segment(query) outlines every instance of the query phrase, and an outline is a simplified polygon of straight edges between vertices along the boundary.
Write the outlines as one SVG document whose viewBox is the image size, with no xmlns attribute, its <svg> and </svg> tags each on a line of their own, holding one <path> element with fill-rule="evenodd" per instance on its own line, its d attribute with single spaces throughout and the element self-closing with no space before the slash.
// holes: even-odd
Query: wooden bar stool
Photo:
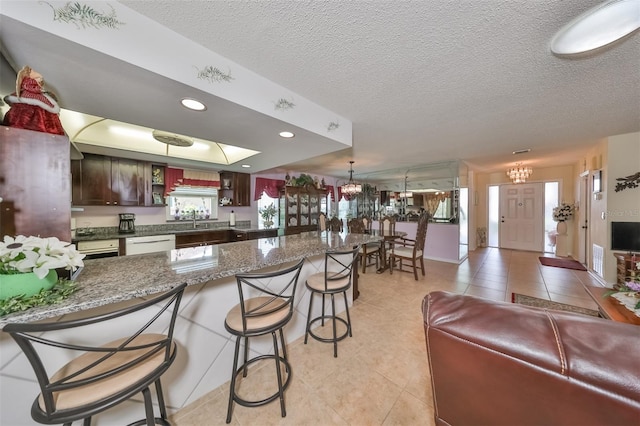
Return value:
<svg viewBox="0 0 640 426">
<path fill-rule="evenodd" d="M 346 292 L 352 285 L 354 268 L 359 251 L 359 245 L 352 249 L 339 251 L 327 251 L 325 255 L 325 271 L 310 275 L 306 281 L 306 286 L 310 291 L 310 297 L 304 343 L 306 344 L 309 335 L 318 341 L 332 343 L 334 347 L 334 357 L 337 357 L 337 342 L 352 335 L 351 323 Z M 316 334 L 310 327 L 319 320 L 323 327 L 325 319 L 332 321 L 332 338 L 324 338 Z M 335 302 L 335 294 L 343 294 L 347 320 L 336 315 Z M 313 300 L 315 294 L 322 295 L 322 315 L 312 319 L 312 310 Z M 331 301 L 331 314 L 325 315 L 325 298 L 329 294 Z M 340 322 L 346 326 L 346 330 L 342 335 L 337 335 L 337 322 Z"/>
<path fill-rule="evenodd" d="M 236 340 L 230 390 L 226 423 L 231 422 L 234 401 L 246 407 L 255 407 L 264 405 L 279 398 L 282 417 L 286 416 L 284 393 L 290 382 L 291 376 L 291 368 L 287 357 L 286 346 L 283 334 L 283 328 L 293 316 L 294 300 L 298 279 L 305 259 L 302 259 L 294 265 L 274 272 L 262 273 L 236 274 L 240 302 L 228 312 L 225 322 L 225 327 L 228 332 L 236 336 Z M 249 401 L 238 395 L 236 388 L 237 378 L 240 373 L 246 378 L 248 366 L 257 361 L 274 359 L 278 385 L 278 390 L 273 394 L 263 399 L 255 401 Z M 267 334 L 271 334 L 273 342 L 273 354 L 260 355 L 248 360 L 249 344 L 249 338 Z M 244 338 L 244 359 L 242 365 L 238 367 L 241 338 Z M 281 356 L 276 332 L 279 332 L 282 354 Z M 285 366 L 286 378 L 282 377 L 281 363 Z"/>
<path fill-rule="evenodd" d="M 32 405 L 31 416 L 37 423 L 70 425 L 77 420 L 83 420 L 83 426 L 89 426 L 93 416 L 127 400 L 139 392 L 143 394 L 146 418 L 130 424 L 152 426 L 156 424 L 169 425 L 160 378 L 173 362 L 178 350 L 172 336 L 185 283 L 163 294 L 134 305 L 111 312 L 66 321 L 17 324 L 8 324 L 2 329 L 11 335 L 23 351 L 33 368 L 40 386 L 41 392 Z M 91 327 L 106 322 L 120 335 L 126 330 L 125 337 L 100 345 L 80 340 L 79 335 L 91 335 Z M 73 352 L 77 356 L 56 371 L 50 375 L 52 360 L 66 358 Z M 151 384 L 155 384 L 160 416 L 155 418 L 150 391 Z M 97 341 L 103 339 L 102 333 L 95 333 Z M 153 330 L 166 330 L 161 334 Z"/>
</svg>

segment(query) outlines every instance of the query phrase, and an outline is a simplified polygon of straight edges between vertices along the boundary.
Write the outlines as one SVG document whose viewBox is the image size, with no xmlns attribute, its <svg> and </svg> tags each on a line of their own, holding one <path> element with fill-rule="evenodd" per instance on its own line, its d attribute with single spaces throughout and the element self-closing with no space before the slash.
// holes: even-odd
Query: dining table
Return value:
<svg viewBox="0 0 640 426">
<path fill-rule="evenodd" d="M 391 232 L 378 229 L 372 230 L 367 232 L 374 236 L 381 237 L 383 238 L 381 246 L 381 250 L 380 257 L 381 258 L 380 265 L 376 273 L 382 273 L 389 269 L 389 263 L 387 255 L 387 245 L 392 244 L 396 240 L 400 238 L 406 237 L 408 233 L 404 231 L 395 231 Z"/>
</svg>

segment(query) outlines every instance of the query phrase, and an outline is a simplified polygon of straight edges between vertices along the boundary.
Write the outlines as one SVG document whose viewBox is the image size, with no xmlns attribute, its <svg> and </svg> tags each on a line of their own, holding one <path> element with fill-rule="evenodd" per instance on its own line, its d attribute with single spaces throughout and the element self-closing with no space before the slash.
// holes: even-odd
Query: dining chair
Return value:
<svg viewBox="0 0 640 426">
<path fill-rule="evenodd" d="M 398 264 L 398 269 L 403 272 L 410 272 L 412 271 L 402 269 L 403 260 L 410 261 L 415 280 L 419 280 L 417 271 L 418 267 L 417 263 L 419 262 L 423 277 L 425 274 L 424 259 L 423 257 L 429 214 L 423 213 L 418 220 L 416 235 L 416 239 L 401 238 L 391 241 L 391 248 L 389 256 L 390 270 L 390 274 L 392 274 L 397 260 Z"/>
<path fill-rule="evenodd" d="M 381 250 L 381 244 L 377 242 L 373 243 L 365 243 L 360 246 L 359 255 L 362 266 L 362 274 L 366 273 L 366 267 L 374 264 L 378 270 Z M 364 218 L 353 218 L 348 221 L 348 228 L 350 233 L 358 233 L 363 234 L 370 233 L 371 229 L 371 221 Z M 371 258 L 375 259 L 375 263 L 367 263 Z M 369 229 L 366 229 L 368 225 Z"/>
<path fill-rule="evenodd" d="M 352 329 L 346 292 L 352 287 L 354 267 L 358 255 L 359 247 L 355 245 L 354 249 L 326 251 L 325 256 L 325 264 L 324 271 L 310 275 L 306 281 L 306 286 L 310 293 L 309 305 L 304 342 L 306 345 L 309 335 L 320 342 L 333 343 L 334 349 L 334 357 L 337 357 L 337 343 L 348 336 L 352 337 Z M 320 322 L 323 328 L 326 320 L 332 322 L 332 332 L 331 337 L 323 337 L 311 328 L 316 322 Z M 336 314 L 335 299 L 335 294 L 343 294 L 346 313 L 346 320 Z M 322 315 L 312 318 L 312 308 L 315 295 L 322 295 Z M 331 313 L 325 314 L 325 299 L 326 295 L 330 296 L 331 306 Z M 346 328 L 343 334 L 338 335 L 337 328 L 337 323 L 343 324 Z"/>
<path fill-rule="evenodd" d="M 327 217 L 325 213 L 321 212 L 319 213 L 318 222 L 318 230 L 321 231 L 326 231 L 327 227 Z"/>
<path fill-rule="evenodd" d="M 261 273 L 244 273 L 236 275 L 239 298 L 239 303 L 228 312 L 225 321 L 225 329 L 236 338 L 226 423 L 231 423 L 234 402 L 247 407 L 255 407 L 265 405 L 279 398 L 282 418 L 286 416 L 284 393 L 290 383 L 292 375 L 284 338 L 283 329 L 291 320 L 294 310 L 294 299 L 300 273 L 304 263 L 304 258 L 293 265 L 276 271 Z M 237 388 L 243 385 L 237 381 L 239 373 L 246 377 L 250 365 L 263 360 L 274 360 L 277 380 L 277 391 L 271 395 L 260 400 L 248 400 L 242 397 Z M 271 334 L 274 349 L 272 354 L 259 355 L 249 359 L 249 338 Z M 244 340 L 244 359 L 242 365 L 238 367 L 241 340 Z M 280 335 L 280 345 L 276 334 Z M 283 366 L 286 376 L 283 378 Z"/>
<path fill-rule="evenodd" d="M 340 219 L 336 216 L 335 216 L 330 219 L 329 223 L 329 227 L 330 231 L 337 232 L 342 232 L 343 224 L 342 220 Z"/>
<path fill-rule="evenodd" d="M 391 242 L 395 233 L 396 221 L 396 217 L 392 215 L 384 215 L 379 221 L 379 233 L 385 238 L 381 244 L 381 255 L 386 257 L 382 261 L 386 264 L 387 262 L 387 255 L 391 247 Z"/>
<path fill-rule="evenodd" d="M 109 312 L 60 321 L 29 323 L 11 323 L 2 328 L 15 340 L 26 356 L 34 371 L 41 391 L 31 407 L 31 416 L 37 423 L 70 425 L 74 421 L 83 420 L 83 426 L 89 426 L 93 416 L 128 400 L 138 393 L 143 395 L 146 419 L 131 424 L 152 426 L 156 424 L 169 425 L 160 378 L 169 368 L 176 358 L 177 346 L 173 339 L 174 329 L 180 303 L 186 284 L 182 284 L 158 296 Z M 109 329 L 122 338 L 105 343 L 104 333 L 92 331 L 98 324 L 109 325 Z M 155 417 L 150 390 L 151 385 L 155 385 L 160 417 Z M 65 360 L 65 365 L 59 366 L 61 358 Z"/>
</svg>

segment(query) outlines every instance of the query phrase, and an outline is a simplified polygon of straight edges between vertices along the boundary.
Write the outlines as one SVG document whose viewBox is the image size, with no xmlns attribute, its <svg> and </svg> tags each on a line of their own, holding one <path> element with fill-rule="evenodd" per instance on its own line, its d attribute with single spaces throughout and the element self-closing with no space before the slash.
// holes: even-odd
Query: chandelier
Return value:
<svg viewBox="0 0 640 426">
<path fill-rule="evenodd" d="M 531 167 L 526 166 L 522 166 L 522 163 L 516 163 L 515 167 L 511 168 L 512 169 L 507 170 L 506 174 L 511 180 L 514 184 L 525 183 L 526 181 L 533 172 Z"/>
<path fill-rule="evenodd" d="M 362 185 L 354 183 L 352 176 L 353 172 L 352 166 L 354 162 L 353 159 L 350 163 L 349 178 L 349 182 L 346 184 L 342 185 L 341 189 L 343 194 L 352 195 L 358 194 L 362 192 Z"/>
</svg>

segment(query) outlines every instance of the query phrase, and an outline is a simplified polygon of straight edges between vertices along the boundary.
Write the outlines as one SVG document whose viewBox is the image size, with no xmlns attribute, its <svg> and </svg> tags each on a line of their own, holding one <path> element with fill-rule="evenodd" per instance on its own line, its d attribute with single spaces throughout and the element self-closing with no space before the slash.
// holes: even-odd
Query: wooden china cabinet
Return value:
<svg viewBox="0 0 640 426">
<path fill-rule="evenodd" d="M 310 185 L 309 186 L 299 187 L 288 186 L 281 192 L 280 203 L 280 224 L 285 228 L 285 235 L 288 235 L 317 230 L 318 228 L 319 213 L 326 204 L 327 190 L 318 189 Z"/>
</svg>

